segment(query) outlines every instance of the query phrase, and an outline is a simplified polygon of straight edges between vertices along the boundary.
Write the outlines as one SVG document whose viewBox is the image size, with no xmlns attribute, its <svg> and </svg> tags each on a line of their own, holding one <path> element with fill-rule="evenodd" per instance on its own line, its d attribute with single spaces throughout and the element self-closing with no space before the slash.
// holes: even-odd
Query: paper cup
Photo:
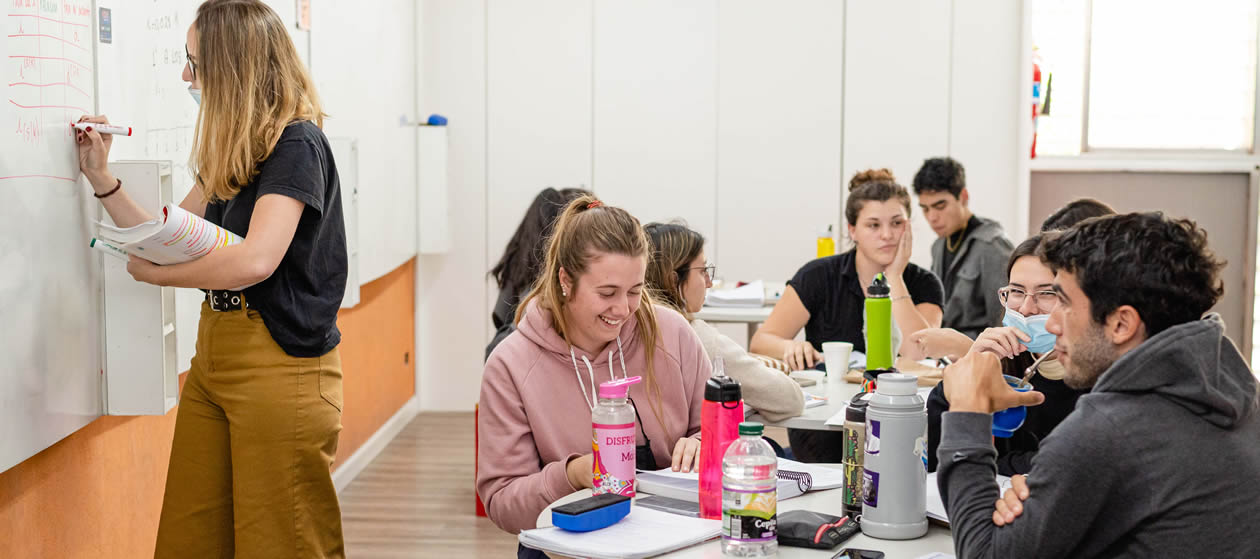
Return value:
<svg viewBox="0 0 1260 559">
<path fill-rule="evenodd" d="M 833 381 L 840 382 L 849 369 L 848 365 L 851 353 L 853 348 L 853 344 L 846 342 L 825 342 L 822 345 L 828 377 Z"/>
</svg>

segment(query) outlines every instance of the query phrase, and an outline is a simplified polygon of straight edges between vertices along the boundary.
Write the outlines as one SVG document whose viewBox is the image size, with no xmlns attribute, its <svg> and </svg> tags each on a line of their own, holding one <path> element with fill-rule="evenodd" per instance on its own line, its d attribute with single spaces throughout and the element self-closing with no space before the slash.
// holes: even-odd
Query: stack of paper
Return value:
<svg viewBox="0 0 1260 559">
<path fill-rule="evenodd" d="M 712 289 L 708 291 L 704 304 L 708 306 L 717 307 L 757 308 L 765 306 L 765 291 L 764 284 L 760 279 L 733 289 Z"/>
<path fill-rule="evenodd" d="M 566 556 L 605 559 L 633 559 L 651 557 L 700 543 L 719 536 L 721 529 L 721 521 L 687 517 L 635 506 L 625 518 L 609 527 L 589 532 L 570 532 L 553 527 L 522 531 L 518 539 L 521 544 L 527 547 Z"/>
<path fill-rule="evenodd" d="M 941 522 L 947 525 L 949 524 L 946 509 L 939 491 L 936 472 L 927 473 L 926 486 L 926 495 L 927 517 Z M 1011 487 L 1010 477 L 1001 475 L 997 475 L 995 480 L 999 488 L 1000 493 Z"/>
</svg>

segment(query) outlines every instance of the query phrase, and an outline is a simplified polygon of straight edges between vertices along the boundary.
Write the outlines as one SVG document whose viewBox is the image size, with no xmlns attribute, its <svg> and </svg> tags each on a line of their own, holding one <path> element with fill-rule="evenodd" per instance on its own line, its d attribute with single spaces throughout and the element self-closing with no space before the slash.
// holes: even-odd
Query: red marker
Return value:
<svg viewBox="0 0 1260 559">
<path fill-rule="evenodd" d="M 110 134 L 120 136 L 132 136 L 132 128 L 127 126 L 122 126 L 110 124 L 103 124 L 87 122 L 71 123 L 70 126 L 79 130 L 84 131 L 91 129 L 103 134 Z"/>
</svg>

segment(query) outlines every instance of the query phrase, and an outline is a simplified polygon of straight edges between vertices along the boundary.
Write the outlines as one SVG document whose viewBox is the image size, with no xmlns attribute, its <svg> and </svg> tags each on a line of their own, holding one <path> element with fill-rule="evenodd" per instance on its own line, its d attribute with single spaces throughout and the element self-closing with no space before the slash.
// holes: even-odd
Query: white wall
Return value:
<svg viewBox="0 0 1260 559">
<path fill-rule="evenodd" d="M 400 116 L 414 121 L 417 70 L 411 54 L 416 51 L 415 4 L 409 0 L 378 1 L 372 10 L 365 10 L 360 0 L 332 0 L 313 4 L 310 56 L 311 70 L 327 114 L 324 130 L 327 136 L 353 138 L 358 141 L 359 219 L 359 282 L 366 283 L 389 273 L 417 254 L 415 204 L 416 167 L 412 162 L 416 149 L 415 129 L 399 125 Z"/>
<path fill-rule="evenodd" d="M 485 343 L 488 339 L 489 313 L 485 297 L 487 200 L 486 5 L 484 1 L 426 0 L 422 5 L 419 55 L 424 59 L 420 107 L 420 113 L 440 113 L 449 119 L 449 158 L 448 179 L 449 197 L 453 218 L 451 252 L 441 255 L 421 255 L 417 261 L 417 391 L 423 409 L 471 410 L 478 397 Z"/>
<path fill-rule="evenodd" d="M 451 117 L 451 199 L 458 217 L 451 254 L 421 257 L 418 290 L 419 393 L 425 409 L 467 410 L 477 400 L 484 345 L 490 336 L 489 315 L 496 292 L 484 274 L 497 260 L 530 201 L 540 188 L 587 185 L 609 203 L 625 207 L 645 221 L 682 217 L 709 239 L 708 253 L 726 279 L 784 280 L 813 255 L 818 227 L 842 222 L 842 187 L 854 172 L 869 167 L 890 167 L 907 187 L 924 158 L 954 154 L 967 168 L 974 209 L 1014 230 L 1028 210 L 1018 194 L 1023 4 L 998 0 L 918 0 L 896 3 L 813 0 L 592 1 L 425 0 L 422 11 L 422 110 Z M 914 262 L 928 266 L 932 231 L 917 220 Z"/>
</svg>

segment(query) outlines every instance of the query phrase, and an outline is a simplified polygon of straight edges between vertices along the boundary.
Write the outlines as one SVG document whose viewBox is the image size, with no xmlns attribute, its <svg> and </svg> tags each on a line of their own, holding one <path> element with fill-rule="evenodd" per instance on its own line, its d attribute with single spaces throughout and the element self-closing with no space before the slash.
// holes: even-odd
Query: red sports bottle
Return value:
<svg viewBox="0 0 1260 559">
<path fill-rule="evenodd" d="M 706 383 L 705 398 L 702 409 L 701 441 L 699 483 L 699 502 L 701 518 L 720 519 L 722 515 L 722 460 L 729 445 L 739 438 L 738 431 L 739 422 L 744 421 L 744 412 L 739 383 L 725 375 L 722 359 L 719 355 L 713 362 L 713 375 Z"/>
</svg>

